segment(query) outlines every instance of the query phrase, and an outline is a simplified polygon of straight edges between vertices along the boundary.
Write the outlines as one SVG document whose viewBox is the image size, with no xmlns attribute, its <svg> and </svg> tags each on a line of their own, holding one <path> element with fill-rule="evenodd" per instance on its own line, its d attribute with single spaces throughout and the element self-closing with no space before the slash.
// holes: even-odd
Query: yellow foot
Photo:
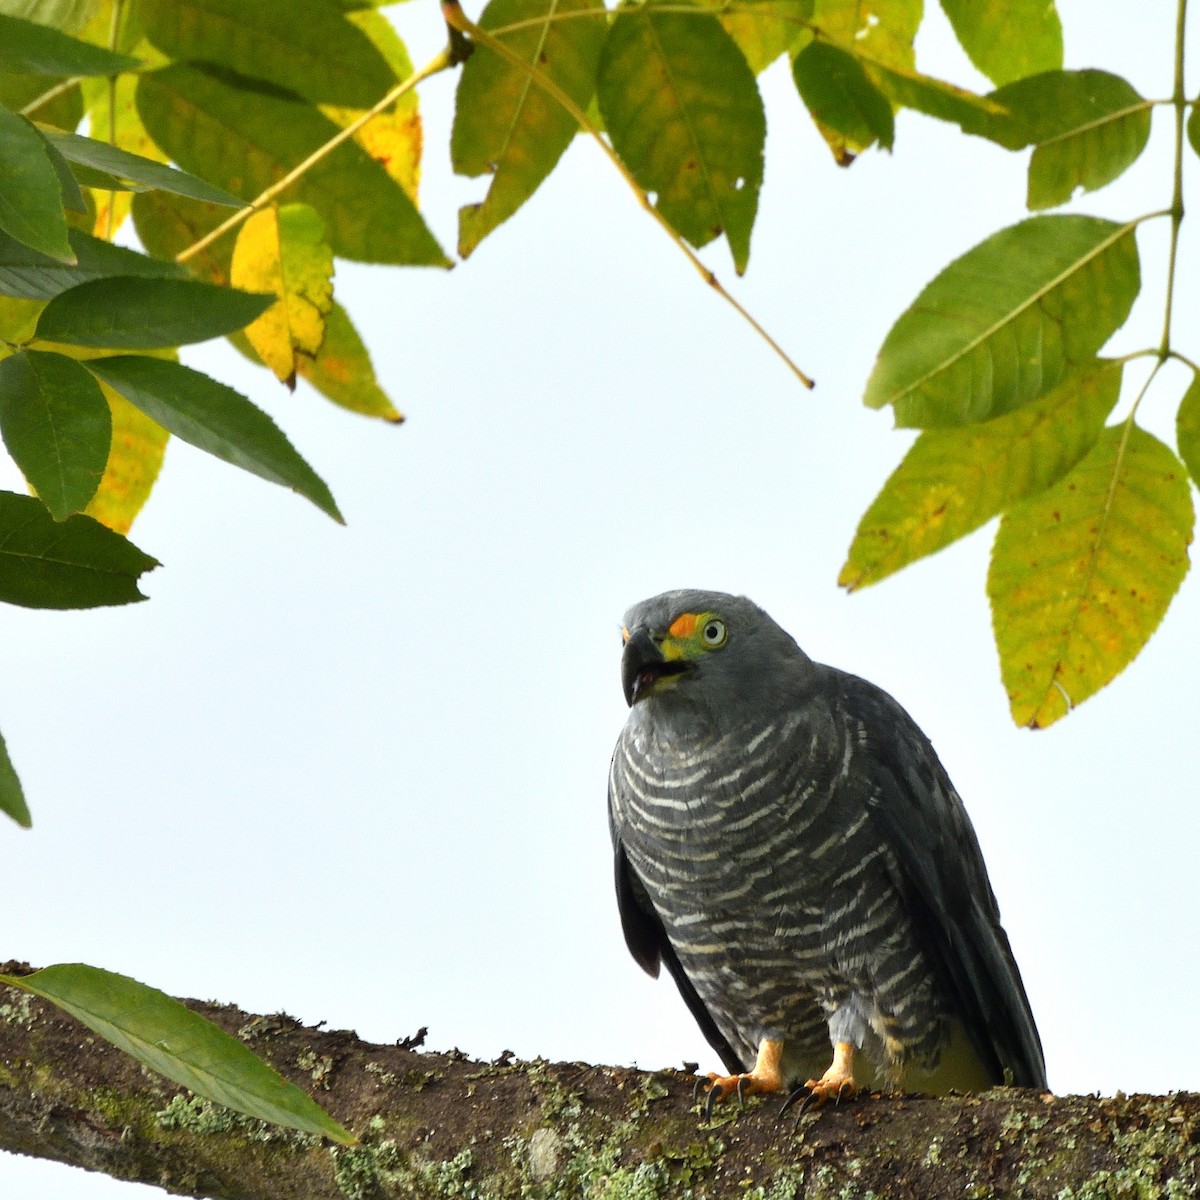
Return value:
<svg viewBox="0 0 1200 1200">
<path fill-rule="evenodd" d="M 783 1043 L 764 1039 L 760 1044 L 756 1065 L 750 1072 L 736 1075 L 720 1075 L 714 1072 L 708 1074 L 709 1085 L 705 1100 L 705 1116 L 711 1119 L 714 1103 L 736 1094 L 740 1104 L 747 1095 L 779 1093 L 784 1087 L 780 1067 Z"/>
<path fill-rule="evenodd" d="M 781 1116 L 799 1100 L 800 1106 L 797 1115 L 819 1108 L 831 1100 L 835 1103 L 856 1096 L 858 1089 L 853 1077 L 853 1060 L 855 1049 L 851 1043 L 840 1042 L 835 1045 L 833 1062 L 819 1079 L 811 1079 L 791 1094 L 781 1111 Z"/>
</svg>

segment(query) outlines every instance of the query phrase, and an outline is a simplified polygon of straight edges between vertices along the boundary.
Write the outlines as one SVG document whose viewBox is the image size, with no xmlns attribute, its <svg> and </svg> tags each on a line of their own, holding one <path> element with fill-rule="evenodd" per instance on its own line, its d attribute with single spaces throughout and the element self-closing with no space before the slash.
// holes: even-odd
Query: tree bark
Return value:
<svg viewBox="0 0 1200 1200">
<path fill-rule="evenodd" d="M 144 1069 L 53 1007 L 23 993 L 0 987 L 0 1147 L 162 1187 L 175 1194 L 231 1200 L 373 1200 L 386 1197 L 564 1200 L 724 1200 L 855 1200 L 1022 1197 L 1068 1200 L 1194 1196 L 1200 1189 L 1200 1095 L 1067 1097 L 1004 1088 L 970 1097 L 869 1096 L 796 1118 L 778 1119 L 778 1100 L 726 1104 L 707 1122 L 692 1099 L 694 1078 L 682 1071 L 646 1072 L 578 1063 L 476 1062 L 457 1052 L 430 1055 L 410 1046 L 365 1044 L 352 1032 L 306 1028 L 288 1016 L 256 1016 L 229 1006 L 187 1001 L 308 1090 L 362 1142 L 348 1149 L 245 1118 L 200 1100 Z"/>
</svg>

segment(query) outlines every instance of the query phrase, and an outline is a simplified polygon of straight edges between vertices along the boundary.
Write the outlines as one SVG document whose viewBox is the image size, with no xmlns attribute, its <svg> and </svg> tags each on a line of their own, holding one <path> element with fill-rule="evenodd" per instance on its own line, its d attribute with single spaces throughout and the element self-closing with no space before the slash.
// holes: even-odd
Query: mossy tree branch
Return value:
<svg viewBox="0 0 1200 1200">
<path fill-rule="evenodd" d="M 711 1125 L 692 1103 L 692 1078 L 678 1071 L 651 1073 L 573 1063 L 475 1062 L 460 1054 L 427 1054 L 404 1045 L 367 1045 L 350 1032 L 312 1030 L 285 1016 L 254 1016 L 230 1006 L 189 1002 L 305 1087 L 363 1140 L 360 1148 L 335 1148 L 314 1138 L 253 1122 L 188 1097 L 34 997 L 0 988 L 0 1147 L 159 1186 L 175 1194 L 245 1199 L 428 1197 L 642 1200 L 675 1197 L 798 1200 L 802 1197 L 1093 1197 L 1194 1195 L 1200 1182 L 1200 1095 L 1099 1099 L 1003 1090 L 967 1098 L 875 1097 L 800 1119 L 777 1121 L 778 1103 L 751 1102 L 742 1114 L 732 1105 Z"/>
</svg>

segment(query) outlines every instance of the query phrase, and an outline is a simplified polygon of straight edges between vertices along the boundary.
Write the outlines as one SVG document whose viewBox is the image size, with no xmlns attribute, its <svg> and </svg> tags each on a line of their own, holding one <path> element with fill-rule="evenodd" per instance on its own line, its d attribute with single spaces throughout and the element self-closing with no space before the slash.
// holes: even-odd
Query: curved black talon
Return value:
<svg viewBox="0 0 1200 1200">
<path fill-rule="evenodd" d="M 740 1110 L 745 1111 L 745 1089 L 748 1081 L 746 1075 L 739 1075 L 737 1080 L 736 1093 Z"/>
<path fill-rule="evenodd" d="M 713 1108 L 720 1090 L 715 1083 L 710 1089 L 707 1095 L 705 1103 L 705 1119 L 711 1121 L 713 1117 Z"/>
<path fill-rule="evenodd" d="M 708 1082 L 705 1077 L 699 1076 L 695 1079 L 692 1094 L 692 1103 L 694 1104 L 698 1102 L 700 1088 L 703 1083 Z"/>
<path fill-rule="evenodd" d="M 797 1102 L 803 1099 L 807 1103 L 814 1094 L 806 1084 L 797 1087 L 791 1092 L 777 1114 L 777 1119 L 782 1119 Z M 799 1115 L 803 1114 L 806 1108 L 802 1107 Z"/>
</svg>

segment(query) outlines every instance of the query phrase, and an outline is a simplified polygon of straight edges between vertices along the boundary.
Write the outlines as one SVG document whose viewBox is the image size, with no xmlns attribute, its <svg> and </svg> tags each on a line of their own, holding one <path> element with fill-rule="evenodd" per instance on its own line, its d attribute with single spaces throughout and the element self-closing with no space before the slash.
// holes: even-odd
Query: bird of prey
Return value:
<svg viewBox="0 0 1200 1200">
<path fill-rule="evenodd" d="M 1046 1088 L 1042 1046 L 969 817 L 928 739 L 894 698 L 863 679 L 811 660 L 788 634 L 748 598 L 689 589 L 666 593 L 633 606 L 624 617 L 622 683 L 631 710 L 614 750 L 609 781 L 609 817 L 615 855 L 616 890 L 625 939 L 634 959 L 653 976 L 664 963 L 728 1074 L 709 1073 L 708 1105 L 727 1096 L 788 1091 L 811 1106 L 867 1088 L 902 1088 L 936 1094 L 1007 1084 Z"/>
</svg>

